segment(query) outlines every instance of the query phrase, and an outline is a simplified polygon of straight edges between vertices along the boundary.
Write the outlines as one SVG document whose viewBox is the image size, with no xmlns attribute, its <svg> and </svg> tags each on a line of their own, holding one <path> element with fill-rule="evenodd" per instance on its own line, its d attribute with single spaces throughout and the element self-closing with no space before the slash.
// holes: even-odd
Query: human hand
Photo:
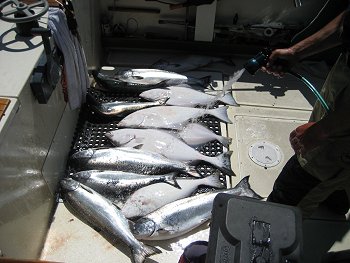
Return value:
<svg viewBox="0 0 350 263">
<path fill-rule="evenodd" d="M 314 122 L 309 122 L 298 127 L 290 133 L 290 135 L 289 140 L 292 147 L 296 154 L 299 154 L 304 155 L 309 151 L 320 145 L 322 142 L 322 137 L 319 133 L 318 135 L 317 129 L 309 129 L 316 123 Z"/>
<path fill-rule="evenodd" d="M 264 68 L 263 66 L 261 70 L 269 74 L 273 74 L 273 75 L 278 77 L 282 77 L 287 69 L 291 68 L 297 61 L 297 58 L 294 52 L 291 48 L 288 48 L 284 49 L 274 49 L 269 57 L 269 61 Z"/>
</svg>

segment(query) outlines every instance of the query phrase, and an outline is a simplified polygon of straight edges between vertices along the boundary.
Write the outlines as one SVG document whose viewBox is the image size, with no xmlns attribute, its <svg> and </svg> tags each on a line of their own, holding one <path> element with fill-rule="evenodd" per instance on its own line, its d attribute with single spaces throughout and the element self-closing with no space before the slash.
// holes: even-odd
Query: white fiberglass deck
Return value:
<svg viewBox="0 0 350 263">
<path fill-rule="evenodd" d="M 293 153 L 288 142 L 289 133 L 296 127 L 308 121 L 314 99 L 303 84 L 289 76 L 284 79 L 276 79 L 260 72 L 254 77 L 245 72 L 242 77 L 233 86 L 233 94 L 240 107 L 229 107 L 229 115 L 234 124 L 223 125 L 223 132 L 233 139 L 230 149 L 233 153 L 231 161 L 233 170 L 236 176 L 228 179 L 234 187 L 243 177 L 249 175 L 252 188 L 258 193 L 265 197 L 270 193 L 274 181 L 285 163 Z M 126 246 L 120 243 L 112 245 L 94 230 L 83 223 L 69 212 L 61 202 L 54 216 L 42 254 L 41 259 L 61 262 L 74 263 L 99 262 L 104 263 L 121 262 L 126 263 L 131 262 L 129 255 L 130 251 Z M 159 242 L 146 242 L 163 250 L 161 254 L 152 256 L 145 262 L 158 262 L 177 263 L 180 256 L 187 245 L 196 240 L 208 240 L 209 228 L 205 225 L 189 234 L 178 239 Z M 249 149 L 253 143 L 263 141 L 278 146 L 281 152 L 280 163 L 267 169 L 255 163 L 249 157 Z M 331 250 L 341 250 L 348 249 L 350 242 L 349 234 L 345 236 L 346 231 L 337 237 L 344 236 L 332 246 Z M 328 227 L 327 223 L 316 218 L 308 229 L 319 226 L 324 229 Z M 213 75 L 217 80 L 219 89 L 223 87 L 222 76 L 216 71 Z M 318 86 L 322 84 L 323 79 L 310 76 L 310 80 Z M 348 224 L 331 221 L 336 227 L 343 226 L 348 229 Z M 196 76 L 202 76 L 208 72 L 197 72 Z M 325 77 L 326 71 L 320 75 Z M 237 70 L 241 69 L 238 62 Z"/>
</svg>

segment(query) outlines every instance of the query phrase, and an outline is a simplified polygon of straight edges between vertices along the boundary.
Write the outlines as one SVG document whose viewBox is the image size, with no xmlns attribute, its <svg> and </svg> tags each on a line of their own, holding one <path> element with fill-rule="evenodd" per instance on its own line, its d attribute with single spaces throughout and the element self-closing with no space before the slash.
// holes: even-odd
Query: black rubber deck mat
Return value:
<svg viewBox="0 0 350 263">
<path fill-rule="evenodd" d="M 104 116 L 94 111 L 94 110 L 91 106 L 92 103 L 99 103 L 117 101 L 139 102 L 140 101 L 144 101 L 136 95 L 126 94 L 121 94 L 103 91 L 92 88 L 88 89 L 87 101 L 81 109 L 74 136 L 70 155 L 78 151 L 90 148 L 103 148 L 114 147 L 110 141 L 106 138 L 105 134 L 106 132 L 118 129 L 117 124 L 123 118 L 117 117 L 110 117 Z M 223 153 L 223 146 L 217 141 L 213 141 L 197 148 L 196 149 L 204 155 L 213 157 Z M 216 168 L 209 164 L 203 162 L 196 166 L 197 172 L 203 176 L 207 176 L 216 173 L 219 175 L 224 184 L 226 184 L 226 179 L 224 174 Z M 210 116 L 206 116 L 198 120 L 198 121 L 219 135 L 221 135 L 221 131 L 220 122 L 215 118 Z M 205 191 L 206 187 L 202 190 Z"/>
</svg>

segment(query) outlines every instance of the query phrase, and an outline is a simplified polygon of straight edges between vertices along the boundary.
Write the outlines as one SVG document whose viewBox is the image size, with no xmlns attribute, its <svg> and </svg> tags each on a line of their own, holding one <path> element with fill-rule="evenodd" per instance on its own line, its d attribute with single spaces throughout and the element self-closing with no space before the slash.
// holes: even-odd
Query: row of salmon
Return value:
<svg viewBox="0 0 350 263">
<path fill-rule="evenodd" d="M 156 248 L 145 245 L 140 240 L 162 240 L 180 236 L 194 229 L 210 219 L 213 200 L 218 193 L 227 193 L 255 198 L 261 198 L 249 187 L 248 178 L 244 178 L 235 188 L 227 189 L 216 173 L 203 177 L 196 171 L 196 165 L 200 162 L 206 162 L 228 175 L 233 175 L 230 165 L 230 151 L 217 156 L 211 157 L 201 154 L 194 147 L 212 140 L 217 140 L 227 147 L 230 140 L 214 133 L 209 129 L 194 121 L 208 114 L 228 123 L 227 107 L 209 108 L 195 108 L 180 106 L 153 106 L 151 108 L 142 108 L 127 114 L 118 124 L 118 129 L 105 135 L 117 147 L 102 149 L 90 149 L 79 151 L 70 156 L 69 165 L 73 172 L 70 177 L 61 181 L 62 195 L 65 205 L 80 219 L 113 239 L 120 239 L 131 248 L 133 262 L 143 262 L 146 256 L 161 252 Z M 119 77 L 113 76 L 120 87 L 130 88 L 134 85 L 145 88 L 147 86 L 152 91 L 151 86 L 158 88 L 160 85 L 179 84 L 176 80 L 145 81 L 144 77 L 151 76 L 146 74 L 146 70 L 142 71 L 142 78 L 131 70 L 122 72 Z M 193 194 L 201 184 L 218 190 L 194 195 Z M 167 93 L 161 100 L 172 101 Z M 187 174 L 191 176 L 184 178 L 180 174 Z M 127 78 L 136 80 L 128 83 Z M 182 86 L 179 90 L 191 88 Z"/>
</svg>

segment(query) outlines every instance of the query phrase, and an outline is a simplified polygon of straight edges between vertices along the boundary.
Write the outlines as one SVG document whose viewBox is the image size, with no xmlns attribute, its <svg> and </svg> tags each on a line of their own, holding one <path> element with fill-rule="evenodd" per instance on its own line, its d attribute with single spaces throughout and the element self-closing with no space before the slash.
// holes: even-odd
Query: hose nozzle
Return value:
<svg viewBox="0 0 350 263">
<path fill-rule="evenodd" d="M 265 48 L 256 55 L 245 63 L 244 68 L 252 75 L 254 75 L 259 69 L 267 64 L 269 57 L 270 56 L 272 51 L 268 48 Z"/>
</svg>

